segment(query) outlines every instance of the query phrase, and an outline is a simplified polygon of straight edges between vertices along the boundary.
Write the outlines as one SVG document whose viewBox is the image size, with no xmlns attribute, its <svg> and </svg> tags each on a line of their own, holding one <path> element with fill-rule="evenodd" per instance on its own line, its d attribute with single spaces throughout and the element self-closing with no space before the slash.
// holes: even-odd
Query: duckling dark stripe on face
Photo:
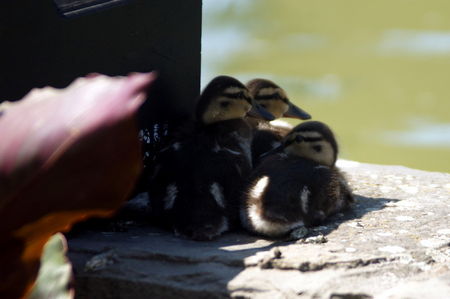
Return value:
<svg viewBox="0 0 450 299">
<path fill-rule="evenodd" d="M 288 100 L 284 90 L 278 87 L 266 87 L 258 90 L 254 97 L 257 100 L 272 100 L 274 99 L 281 100 L 286 103 L 288 103 Z"/>
<path fill-rule="evenodd" d="M 245 95 L 245 93 L 241 91 L 242 92 L 230 93 L 222 93 L 222 95 L 231 99 L 244 99 L 250 101 L 251 99 L 250 97 Z"/>
<path fill-rule="evenodd" d="M 223 192 L 223 188 L 216 182 L 215 182 L 211 184 L 210 188 L 210 192 L 212 195 L 214 199 L 219 206 L 224 209 L 225 207 L 225 202 Z"/>
<path fill-rule="evenodd" d="M 178 189 L 175 183 L 171 183 L 173 184 L 168 185 L 166 191 L 167 189 L 167 193 L 166 196 L 163 200 L 164 202 L 164 210 L 169 210 L 173 208 L 176 198 L 178 191 Z"/>
<path fill-rule="evenodd" d="M 265 95 L 257 96 L 256 95 L 255 100 L 260 101 L 276 100 L 280 100 L 286 103 L 288 103 L 288 99 L 283 97 L 278 93 L 273 93 L 275 94 Z"/>
<path fill-rule="evenodd" d="M 308 142 L 314 142 L 321 141 L 324 139 L 321 137 L 305 137 L 304 136 L 303 141 Z"/>
<path fill-rule="evenodd" d="M 287 138 L 286 145 L 289 145 L 295 142 L 316 142 L 323 141 L 324 137 L 320 134 L 316 132 L 299 132 L 293 134 L 289 137 Z"/>
<path fill-rule="evenodd" d="M 320 137 L 308 137 L 304 138 L 300 136 L 302 135 L 297 135 L 296 138 L 292 138 L 291 140 L 286 140 L 288 141 L 284 144 L 287 145 L 289 145 L 295 142 L 307 142 L 311 143 L 323 141 L 324 139 Z"/>
<path fill-rule="evenodd" d="M 222 96 L 224 96 L 230 99 L 241 99 L 245 100 L 250 103 L 251 103 L 251 98 L 247 90 L 239 87 L 229 87 L 223 91 Z"/>
<path fill-rule="evenodd" d="M 243 96 L 239 94 L 223 94 L 224 97 L 230 100 L 244 100 L 250 104 L 252 104 L 252 102 L 251 98 Z"/>
<path fill-rule="evenodd" d="M 236 93 L 222 93 L 222 95 L 228 98 L 233 99 L 238 99 L 243 98 L 243 96 L 242 92 L 238 92 Z"/>
</svg>

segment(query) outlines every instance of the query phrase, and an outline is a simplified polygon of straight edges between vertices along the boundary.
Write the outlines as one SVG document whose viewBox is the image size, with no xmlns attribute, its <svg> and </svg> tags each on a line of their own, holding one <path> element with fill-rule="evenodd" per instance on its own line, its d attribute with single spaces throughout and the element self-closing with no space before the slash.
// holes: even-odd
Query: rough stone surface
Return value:
<svg viewBox="0 0 450 299">
<path fill-rule="evenodd" d="M 172 234 L 133 221 L 121 223 L 123 232 L 104 229 L 100 231 L 86 230 L 73 234 L 69 240 L 69 256 L 74 264 L 77 298 L 322 298 L 345 299 L 366 298 L 450 298 L 450 174 L 426 172 L 395 166 L 380 166 L 340 160 L 339 165 L 346 174 L 357 197 L 357 203 L 352 211 L 333 216 L 322 226 L 312 229 L 307 237 L 296 241 L 266 240 L 241 232 L 229 233 L 213 242 L 197 242 L 176 238 Z"/>
</svg>

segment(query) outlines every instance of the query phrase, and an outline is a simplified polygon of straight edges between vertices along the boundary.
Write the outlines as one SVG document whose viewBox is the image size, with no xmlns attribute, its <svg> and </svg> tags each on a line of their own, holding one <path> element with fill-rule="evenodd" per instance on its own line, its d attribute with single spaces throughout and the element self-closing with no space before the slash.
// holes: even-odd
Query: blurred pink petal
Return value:
<svg viewBox="0 0 450 299">
<path fill-rule="evenodd" d="M 6 287 L 0 285 L 0 295 L 12 290 L 25 290 L 34 278 L 43 244 L 54 233 L 68 228 L 73 222 L 92 215 L 104 216 L 113 212 L 129 194 L 141 169 L 141 159 L 135 113 L 144 100 L 146 90 L 156 77 L 151 73 L 145 74 L 135 73 L 124 77 L 109 77 L 98 74 L 76 80 L 65 89 L 56 89 L 49 87 L 33 90 L 20 101 L 0 106 L 0 139 L 0 264 L 8 263 L 14 269 L 0 268 L 0 277 L 8 277 Z M 21 257 L 17 262 L 10 257 Z"/>
</svg>

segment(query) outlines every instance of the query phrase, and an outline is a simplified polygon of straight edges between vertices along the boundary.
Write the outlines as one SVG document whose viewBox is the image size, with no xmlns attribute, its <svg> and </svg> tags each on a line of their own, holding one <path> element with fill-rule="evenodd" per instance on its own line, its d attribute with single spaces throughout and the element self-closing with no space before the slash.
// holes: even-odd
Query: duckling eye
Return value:
<svg viewBox="0 0 450 299">
<path fill-rule="evenodd" d="M 231 103 L 226 101 L 224 102 L 220 102 L 220 106 L 223 108 L 225 108 L 229 106 L 230 104 Z"/>
<path fill-rule="evenodd" d="M 267 108 L 267 104 L 260 104 L 260 106 L 266 109 Z"/>
<path fill-rule="evenodd" d="M 298 134 L 295 138 L 295 142 L 299 143 L 303 141 L 304 141 L 304 140 L 303 136 L 299 135 Z"/>
<path fill-rule="evenodd" d="M 251 98 L 244 92 L 240 92 L 239 95 L 240 98 L 245 100 L 247 101 L 251 101 Z"/>
<path fill-rule="evenodd" d="M 321 152 L 322 150 L 322 146 L 320 145 L 316 145 L 312 147 L 316 152 Z"/>
</svg>

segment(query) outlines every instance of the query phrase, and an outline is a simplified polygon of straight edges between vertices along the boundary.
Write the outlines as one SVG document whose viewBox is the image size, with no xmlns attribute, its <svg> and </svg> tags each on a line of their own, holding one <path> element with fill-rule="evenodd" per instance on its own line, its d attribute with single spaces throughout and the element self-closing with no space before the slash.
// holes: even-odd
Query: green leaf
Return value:
<svg viewBox="0 0 450 299">
<path fill-rule="evenodd" d="M 74 291 L 70 284 L 72 277 L 72 266 L 66 256 L 67 247 L 66 240 L 61 233 L 54 234 L 46 244 L 41 259 L 41 265 L 36 282 L 28 299 L 42 299 L 46 298 L 61 299 L 70 299 L 74 298 Z"/>
</svg>

